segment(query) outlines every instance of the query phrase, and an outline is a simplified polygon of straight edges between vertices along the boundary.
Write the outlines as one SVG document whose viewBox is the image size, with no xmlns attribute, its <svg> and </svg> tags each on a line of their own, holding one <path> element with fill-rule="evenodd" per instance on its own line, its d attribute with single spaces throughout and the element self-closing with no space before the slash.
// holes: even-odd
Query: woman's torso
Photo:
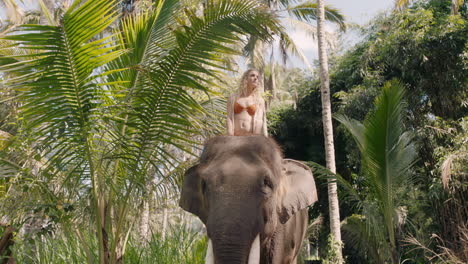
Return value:
<svg viewBox="0 0 468 264">
<path fill-rule="evenodd" d="M 259 102 L 256 102 L 254 96 L 250 95 L 250 96 L 238 98 L 234 103 L 233 108 L 234 106 L 234 135 L 260 134 L 262 130 L 258 131 L 254 131 L 258 126 L 254 126 L 254 121 L 257 115 L 254 114 L 259 110 L 259 105 L 258 107 Z"/>
</svg>

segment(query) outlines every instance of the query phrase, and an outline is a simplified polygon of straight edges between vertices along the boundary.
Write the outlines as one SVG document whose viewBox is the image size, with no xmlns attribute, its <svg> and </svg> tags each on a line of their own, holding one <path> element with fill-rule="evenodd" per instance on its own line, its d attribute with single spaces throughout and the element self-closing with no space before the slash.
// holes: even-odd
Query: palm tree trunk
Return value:
<svg viewBox="0 0 468 264">
<path fill-rule="evenodd" d="M 142 244 L 146 246 L 149 240 L 149 224 L 150 212 L 150 208 L 149 199 L 145 199 L 143 202 L 142 215 L 141 213 L 140 232 L 141 240 Z M 147 190 L 149 189 L 148 187 Z"/>
<path fill-rule="evenodd" d="M 460 1 L 458 0 L 452 0 L 452 14 L 457 15 L 459 14 Z"/>
<path fill-rule="evenodd" d="M 324 33 L 325 12 L 323 0 L 318 0 L 318 15 L 317 19 L 318 43 L 320 70 L 321 92 L 323 129 L 324 128 L 325 148 L 327 168 L 334 173 L 336 173 L 335 158 L 333 136 L 333 130 L 331 114 L 331 107 L 329 83 L 328 62 L 325 38 Z M 331 233 L 336 241 L 341 244 L 340 220 L 339 209 L 339 205 L 337 193 L 337 187 L 336 183 L 329 179 L 328 186 L 329 209 Z M 335 249 L 339 259 L 339 263 L 343 263 L 341 255 L 341 247 Z"/>
</svg>

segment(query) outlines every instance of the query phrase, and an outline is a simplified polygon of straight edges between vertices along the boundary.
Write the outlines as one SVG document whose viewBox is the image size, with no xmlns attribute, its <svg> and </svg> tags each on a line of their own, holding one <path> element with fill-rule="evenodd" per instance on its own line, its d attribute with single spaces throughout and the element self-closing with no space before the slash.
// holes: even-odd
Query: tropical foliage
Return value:
<svg viewBox="0 0 468 264">
<path fill-rule="evenodd" d="M 273 63 L 271 40 L 281 39 L 280 54 L 295 54 L 289 28 L 303 29 L 315 36 L 316 3 L 308 1 L 206 0 L 123 0 L 2 0 L 0 6 L 3 10 L 0 33 L 0 263 L 11 257 L 20 263 L 203 263 L 206 245 L 202 224 L 177 210 L 178 186 L 185 170 L 199 154 L 201 141 L 224 130 L 225 97 L 237 84 L 235 55 L 268 54 Z M 306 161 L 313 168 L 320 201 L 310 210 L 309 241 L 300 259 L 335 264 L 337 256 L 331 248 L 327 181 L 334 176 L 340 178 L 339 205 L 344 243 L 343 254 L 347 263 L 468 263 L 468 251 L 466 162 L 467 158 L 467 7 L 464 2 L 444 0 L 394 1 L 407 4 L 379 16 L 360 29 L 361 42 L 329 54 L 331 107 L 337 118 L 334 122 L 337 176 L 325 168 L 322 112 L 318 70 L 290 69 L 279 63 L 265 64 L 266 85 L 276 84 L 275 97 L 268 115 L 270 133 L 280 144 L 286 157 Z M 329 23 L 344 26 L 340 11 L 328 8 Z"/>
<path fill-rule="evenodd" d="M 93 223 L 90 227 L 97 235 L 96 240 L 99 256 L 93 256 L 93 245 L 81 239 L 80 243 L 89 263 L 115 263 L 123 257 L 132 222 L 128 216 L 144 197 L 146 182 L 162 182 L 168 177 L 162 170 L 169 171 L 176 166 L 168 146 L 191 152 L 192 136 L 204 129 L 200 116 L 209 114 L 193 97 L 195 91 L 210 93 L 211 78 L 219 78 L 223 65 L 218 54 L 238 54 L 226 44 L 238 41 L 243 34 L 252 34 L 266 40 L 279 28 L 274 17 L 255 1 L 207 1 L 203 15 L 189 9 L 182 17 L 177 16 L 178 0 L 156 1 L 150 11 L 140 16 L 129 16 L 120 22 L 120 29 L 111 35 L 104 31 L 119 19 L 118 1 L 95 0 L 89 1 L 74 1 L 57 24 L 44 25 L 34 24 L 20 26 L 15 32 L 3 38 L 11 46 L 24 52 L 16 55 L 5 57 L 2 69 L 4 73 L 14 77 L 8 78 L 9 87 L 17 93 L 15 98 L 20 103 L 18 116 L 23 121 L 17 142 L 22 145 L 28 139 L 27 148 L 36 162 L 28 169 L 23 166 L 29 162 L 26 156 L 14 163 L 9 159 L 14 150 L 7 149 L 2 172 L 11 172 L 4 176 L 11 182 L 20 178 L 31 183 L 30 187 L 37 188 L 38 193 L 46 193 L 38 203 L 45 203 L 44 214 L 57 216 L 53 220 L 67 227 L 67 231 Z M 22 192 L 10 185 L 7 193 Z M 83 238 L 79 230 L 74 230 L 78 238 Z"/>
<path fill-rule="evenodd" d="M 271 11 L 283 17 L 283 23 L 290 26 L 303 31 L 308 35 L 314 37 L 317 35 L 317 28 L 310 23 L 317 20 L 317 12 L 318 8 L 317 3 L 311 1 L 283 0 L 262 0 L 268 7 Z M 249 57 L 249 63 L 251 67 L 262 69 L 266 66 L 266 54 L 269 53 L 270 58 L 274 58 L 274 47 L 267 46 L 255 36 L 251 36 L 247 44 L 244 48 L 245 55 Z M 279 52 L 284 62 L 285 62 L 290 54 L 298 57 L 307 64 L 309 63 L 302 51 L 293 40 L 290 35 L 286 30 L 281 30 L 278 35 L 278 46 Z M 339 26 L 341 30 L 346 31 L 346 25 L 344 15 L 337 9 L 330 6 L 325 7 L 326 20 Z M 327 40 L 331 41 L 330 36 Z M 270 64 L 274 62 L 270 61 Z"/>
<path fill-rule="evenodd" d="M 344 226 L 347 231 L 351 233 L 349 241 L 355 245 L 359 245 L 371 255 L 375 263 L 385 263 L 391 259 L 391 263 L 399 263 L 397 236 L 399 226 L 404 220 L 406 212 L 399 198 L 413 183 L 410 171 L 416 160 L 417 154 L 410 132 L 404 132 L 404 117 L 405 109 L 403 100 L 404 90 L 400 83 L 395 81 L 386 83 L 380 96 L 376 98 L 374 112 L 367 117 L 364 124 L 342 115 L 336 117 L 350 132 L 358 145 L 362 159 L 362 177 L 361 188 L 367 189 L 364 195 L 355 191 L 351 184 L 344 182 L 347 189 L 357 201 L 364 217 L 352 216 Z"/>
<path fill-rule="evenodd" d="M 155 233 L 144 247 L 142 246 L 138 237 L 131 237 L 130 236 L 125 255 L 123 259 L 124 263 L 134 263 L 151 264 L 156 262 L 162 264 L 183 263 L 203 264 L 206 250 L 206 238 L 184 225 L 179 224 L 171 226 L 169 236 L 163 239 L 160 234 Z M 88 261 L 86 253 L 82 249 L 80 240 L 72 236 L 62 236 L 62 232 L 56 232 L 57 236 L 54 237 L 50 234 L 43 234 L 40 238 L 33 240 L 34 246 L 34 251 L 30 246 L 30 242 L 17 244 L 15 257 L 17 263 L 63 263 L 82 264 Z M 97 243 L 92 241 L 96 237 L 91 234 L 83 234 L 89 244 L 95 245 Z M 98 251 L 93 249 L 93 253 Z"/>
<path fill-rule="evenodd" d="M 402 126 L 414 135 L 413 141 L 419 158 L 412 170 L 412 182 L 399 196 L 399 214 L 406 216 L 402 225 L 395 232 L 399 261 L 419 263 L 462 263 L 467 261 L 466 250 L 466 226 L 467 208 L 461 204 L 466 203 L 466 170 L 458 167 L 465 158 L 459 142 L 466 142 L 467 135 L 463 125 L 466 119 L 467 39 L 466 7 L 461 6 L 459 15 L 452 15 L 450 1 L 416 1 L 406 9 L 391 11 L 374 19 L 368 26 L 362 29 L 363 40 L 340 56 L 331 57 L 330 85 L 333 111 L 362 122 L 374 112 L 374 101 L 381 93 L 386 82 L 397 78 L 407 91 L 404 99 L 407 103 Z M 283 147 L 286 156 L 301 160 L 310 160 L 325 165 L 319 88 L 319 82 L 316 75 L 305 74 L 300 78 L 298 90 L 308 91 L 298 100 L 297 109 L 283 108 L 272 111 L 268 118 L 270 131 Z M 353 222 L 356 229 L 359 225 L 366 231 L 368 221 L 362 202 L 374 192 L 365 182 L 364 157 L 355 141 L 343 126 L 336 123 L 335 143 L 338 174 L 348 181 L 359 195 L 360 200 L 352 199 L 348 196 L 340 197 L 340 212 L 347 223 Z M 344 253 L 349 263 L 367 263 L 372 257 L 372 252 L 363 253 L 354 243 L 344 239 Z M 319 178 L 319 204 L 310 214 L 328 216 L 325 182 Z M 322 246 L 326 243 L 328 228 L 326 222 L 318 239 Z M 378 236 L 368 235 L 359 241 L 378 245 Z M 391 260 L 390 250 L 385 254 L 374 251 L 374 253 Z M 318 253 L 325 257 L 326 252 L 323 246 Z"/>
</svg>

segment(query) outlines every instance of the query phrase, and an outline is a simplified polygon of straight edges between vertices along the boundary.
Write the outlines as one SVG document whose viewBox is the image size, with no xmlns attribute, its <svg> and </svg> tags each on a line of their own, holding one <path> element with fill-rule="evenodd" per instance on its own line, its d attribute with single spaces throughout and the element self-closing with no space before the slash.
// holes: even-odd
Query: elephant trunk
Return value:
<svg viewBox="0 0 468 264">
<path fill-rule="evenodd" d="M 238 206 L 233 205 L 231 200 L 231 205 L 226 207 L 225 201 L 222 207 L 218 207 L 214 206 L 214 208 L 218 208 L 223 211 L 229 208 L 229 213 L 224 214 L 220 212 L 213 214 L 208 219 L 207 230 L 208 228 L 208 235 L 211 240 L 215 264 L 249 264 L 252 260 L 254 264 L 260 263 L 254 259 L 259 259 L 259 251 L 260 245 L 258 237 L 261 229 L 261 222 L 257 213 L 249 213 L 252 212 L 258 212 L 255 207 L 255 203 L 239 202 Z M 252 248 L 257 249 L 256 252 L 251 252 Z M 252 207 L 250 211 L 248 207 Z M 232 214 L 236 211 L 236 215 Z"/>
<path fill-rule="evenodd" d="M 221 244 L 213 241 L 214 245 L 214 254 L 215 264 L 247 264 L 249 251 L 248 247 L 239 246 L 239 245 L 231 243 L 225 243 Z"/>
<path fill-rule="evenodd" d="M 248 264 L 260 264 L 260 237 L 258 234 L 252 245 L 249 253 Z M 212 242 L 209 238 L 208 243 L 207 253 L 205 259 L 205 264 L 215 264 L 215 260 L 214 255 Z"/>
</svg>

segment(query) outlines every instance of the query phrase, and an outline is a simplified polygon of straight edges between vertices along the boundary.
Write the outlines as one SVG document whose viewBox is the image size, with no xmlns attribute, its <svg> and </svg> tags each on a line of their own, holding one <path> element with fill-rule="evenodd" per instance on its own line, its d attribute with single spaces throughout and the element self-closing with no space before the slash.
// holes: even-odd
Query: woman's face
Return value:
<svg viewBox="0 0 468 264">
<path fill-rule="evenodd" d="M 256 71 L 251 71 L 248 73 L 247 80 L 247 84 L 248 88 L 253 89 L 254 89 L 258 86 L 259 82 L 259 73 Z"/>
</svg>

